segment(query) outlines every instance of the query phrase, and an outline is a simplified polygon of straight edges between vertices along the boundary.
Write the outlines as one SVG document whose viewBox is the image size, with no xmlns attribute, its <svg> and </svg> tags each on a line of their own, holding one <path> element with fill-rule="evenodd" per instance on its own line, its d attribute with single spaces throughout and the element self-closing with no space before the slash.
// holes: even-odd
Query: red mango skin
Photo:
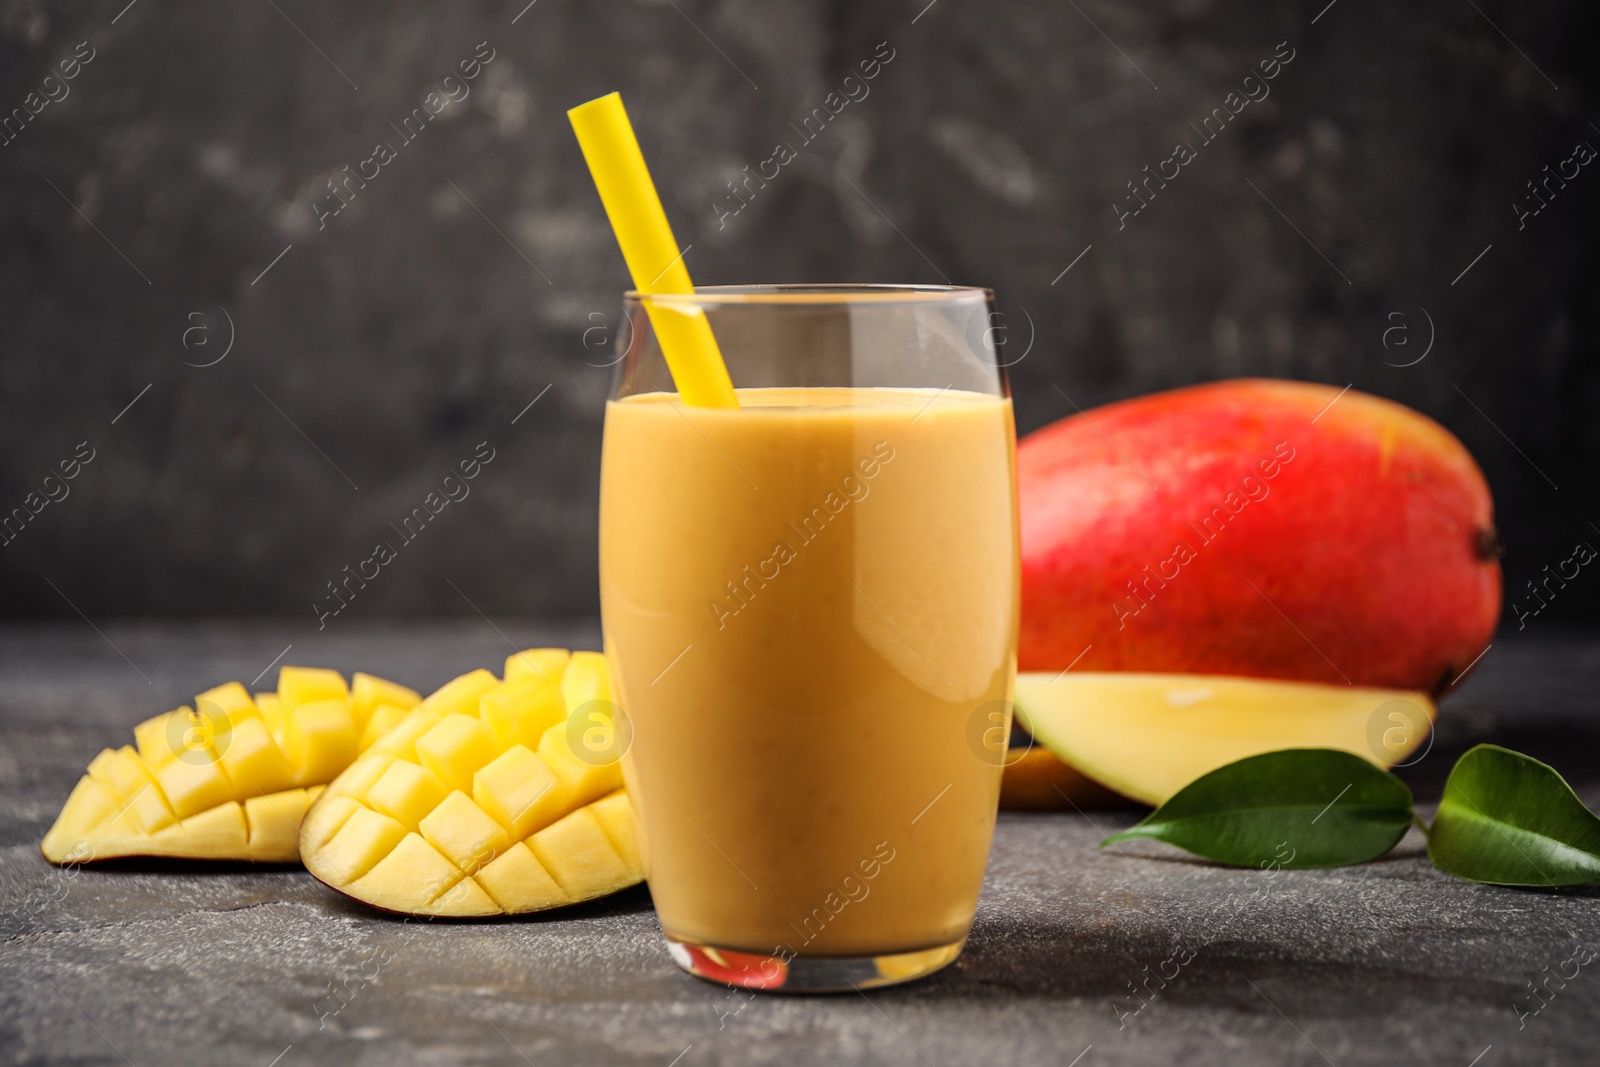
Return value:
<svg viewBox="0 0 1600 1067">
<path fill-rule="evenodd" d="M 1018 449 L 1023 582 L 1019 669 L 1210 673 L 1440 692 L 1459 681 L 1487 645 L 1498 622 L 1501 600 L 1499 545 L 1487 481 L 1464 446 L 1442 426 L 1403 405 L 1352 390 L 1288 381 L 1244 379 L 1188 387 L 1116 403 L 1060 420 L 1024 438 Z"/>
</svg>

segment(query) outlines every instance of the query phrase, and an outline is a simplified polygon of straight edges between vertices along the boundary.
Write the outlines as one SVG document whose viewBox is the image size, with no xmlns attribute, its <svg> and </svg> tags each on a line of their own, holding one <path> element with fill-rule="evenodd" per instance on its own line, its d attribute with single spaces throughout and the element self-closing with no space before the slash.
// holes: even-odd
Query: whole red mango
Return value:
<svg viewBox="0 0 1600 1067">
<path fill-rule="evenodd" d="M 1023 580 L 1019 670 L 1065 669 L 1227 674 L 1438 692 L 1458 679 L 1487 645 L 1500 613 L 1501 577 L 1490 492 L 1466 447 L 1437 423 L 1399 404 L 1351 390 L 1288 381 L 1236 380 L 1184 388 L 1105 406 L 1057 422 L 1028 436 L 1018 448 Z"/>
</svg>

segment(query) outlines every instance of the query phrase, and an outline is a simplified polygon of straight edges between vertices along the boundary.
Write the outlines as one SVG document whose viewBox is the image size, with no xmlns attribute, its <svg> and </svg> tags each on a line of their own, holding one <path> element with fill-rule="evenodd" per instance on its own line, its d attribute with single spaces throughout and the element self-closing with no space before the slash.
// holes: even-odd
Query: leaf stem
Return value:
<svg viewBox="0 0 1600 1067">
<path fill-rule="evenodd" d="M 1413 809 L 1413 823 L 1423 834 L 1425 838 L 1429 837 L 1431 832 L 1429 826 L 1423 822 L 1419 815 Z"/>
</svg>

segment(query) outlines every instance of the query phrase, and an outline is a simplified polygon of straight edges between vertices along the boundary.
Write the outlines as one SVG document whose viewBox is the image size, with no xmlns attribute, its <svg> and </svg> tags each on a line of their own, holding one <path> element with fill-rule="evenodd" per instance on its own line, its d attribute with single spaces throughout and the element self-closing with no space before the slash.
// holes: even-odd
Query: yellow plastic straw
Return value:
<svg viewBox="0 0 1600 1067">
<path fill-rule="evenodd" d="M 568 110 L 569 117 L 638 292 L 642 294 L 694 294 L 694 289 L 619 94 L 615 92 Z M 692 305 L 654 306 L 645 305 L 680 396 L 687 405 L 706 407 L 739 407 L 726 366 L 703 310 Z"/>
</svg>

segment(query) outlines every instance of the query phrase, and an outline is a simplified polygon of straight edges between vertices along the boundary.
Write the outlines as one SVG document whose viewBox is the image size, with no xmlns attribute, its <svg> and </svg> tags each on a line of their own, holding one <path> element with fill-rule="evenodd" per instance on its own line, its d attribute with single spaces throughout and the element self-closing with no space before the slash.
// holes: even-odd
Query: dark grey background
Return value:
<svg viewBox="0 0 1600 1067">
<path fill-rule="evenodd" d="M 1417 406 L 1462 436 L 1489 474 L 1508 541 L 1508 590 L 1599 534 L 1595 240 L 1600 167 L 1589 166 L 1520 232 L 1512 204 L 1580 139 L 1597 146 L 1593 4 L 1491 0 L 1247 2 L 766 2 L 308 3 L 303 0 L 24 2 L 0 3 L 0 115 L 10 113 L 81 40 L 96 56 L 0 153 L 0 511 L 14 507 L 84 440 L 96 458 L 0 555 L 0 610 L 9 617 L 259 613 L 313 616 L 310 604 L 485 439 L 497 458 L 347 610 L 353 614 L 593 615 L 599 427 L 610 376 L 605 346 L 627 278 L 563 111 L 613 88 L 624 92 L 696 281 L 952 281 L 993 286 L 1007 315 L 1020 426 L 1028 431 L 1083 406 L 1210 378 L 1257 374 L 1349 384 Z M 1111 204 L 1282 43 L 1296 50 L 1265 102 L 1251 105 L 1121 232 Z M 495 56 L 473 85 L 320 231 L 312 202 L 344 165 L 353 166 L 484 40 Z M 715 206 L 744 164 L 755 164 L 884 40 L 895 59 L 746 209 L 720 229 Z M 1583 574 L 1552 604 L 1549 615 L 1594 616 L 1600 580 Z"/>
</svg>

